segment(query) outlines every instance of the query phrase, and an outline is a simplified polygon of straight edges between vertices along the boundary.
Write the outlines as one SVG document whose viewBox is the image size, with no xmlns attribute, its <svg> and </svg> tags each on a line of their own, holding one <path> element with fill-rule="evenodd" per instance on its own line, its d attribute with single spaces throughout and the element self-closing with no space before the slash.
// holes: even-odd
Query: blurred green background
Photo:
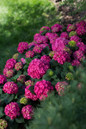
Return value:
<svg viewBox="0 0 86 129">
<path fill-rule="evenodd" d="M 4 68 L 5 63 L 7 59 L 11 58 L 14 53 L 17 52 L 17 47 L 19 42 L 24 41 L 28 42 L 28 43 L 32 41 L 35 33 L 39 32 L 39 29 L 43 26 L 48 25 L 50 26 L 58 22 L 58 17 L 56 17 L 56 12 L 54 4 L 50 2 L 47 0 L 3 0 L 1 1 L 0 2 L 0 65 L 0 73 L 2 73 L 2 69 Z"/>
</svg>

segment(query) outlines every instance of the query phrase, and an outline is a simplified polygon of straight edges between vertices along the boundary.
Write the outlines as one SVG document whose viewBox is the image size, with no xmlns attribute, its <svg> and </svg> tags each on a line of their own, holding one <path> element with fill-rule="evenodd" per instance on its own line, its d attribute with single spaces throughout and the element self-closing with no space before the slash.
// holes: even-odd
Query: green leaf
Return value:
<svg viewBox="0 0 86 129">
<path fill-rule="evenodd" d="M 14 120 L 18 123 L 24 123 L 24 118 L 21 116 L 17 118 Z"/>
<path fill-rule="evenodd" d="M 49 47 L 48 46 L 44 48 L 43 51 L 44 52 L 46 53 L 44 54 L 48 54 L 49 52 Z"/>
<path fill-rule="evenodd" d="M 26 59 L 26 64 L 30 65 L 28 64 L 33 60 L 30 58 L 26 58 L 25 61 Z"/>
<path fill-rule="evenodd" d="M 29 89 L 30 90 L 33 95 L 34 93 L 34 86 L 30 86 Z"/>
<path fill-rule="evenodd" d="M 2 94 L 2 89 L 0 87 L 0 94 Z"/>
<path fill-rule="evenodd" d="M 0 107 L 0 118 L 4 116 L 4 111 L 3 107 Z"/>
</svg>

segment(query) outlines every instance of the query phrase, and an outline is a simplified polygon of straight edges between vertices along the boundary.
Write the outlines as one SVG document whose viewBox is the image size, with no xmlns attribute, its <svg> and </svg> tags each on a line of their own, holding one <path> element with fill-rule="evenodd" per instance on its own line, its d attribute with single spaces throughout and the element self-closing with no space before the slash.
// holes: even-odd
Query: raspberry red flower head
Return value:
<svg viewBox="0 0 86 129">
<path fill-rule="evenodd" d="M 72 61 L 72 66 L 80 66 L 80 61 L 76 59 Z"/>
<path fill-rule="evenodd" d="M 17 62 L 15 65 L 15 69 L 18 71 L 22 69 L 23 68 L 23 64 L 21 62 Z"/>
<path fill-rule="evenodd" d="M 76 29 L 76 26 L 72 24 L 68 24 L 67 29 L 68 32 L 73 31 Z"/>
<path fill-rule="evenodd" d="M 52 26 L 51 29 L 53 33 L 55 33 L 61 31 L 62 31 L 62 25 L 58 24 L 56 24 Z"/>
<path fill-rule="evenodd" d="M 81 38 L 80 38 L 76 35 L 72 36 L 71 36 L 70 40 L 74 40 L 77 44 L 77 42 L 81 41 Z"/>
<path fill-rule="evenodd" d="M 33 52 L 37 53 L 41 53 L 43 49 L 40 45 L 36 45 L 35 47 L 34 45 Z"/>
<path fill-rule="evenodd" d="M 62 32 L 60 36 L 62 38 L 69 39 L 68 33 L 66 32 Z"/>
<path fill-rule="evenodd" d="M 40 100 L 44 100 L 47 96 L 48 98 L 48 93 L 50 93 L 53 89 L 53 85 L 52 87 L 51 82 L 44 80 L 36 82 L 36 83 L 34 87 L 34 91 L 37 96 L 37 98 L 39 98 Z"/>
<path fill-rule="evenodd" d="M 5 76 L 4 75 L 0 75 L 0 84 L 4 84 L 7 80 Z"/>
<path fill-rule="evenodd" d="M 46 72 L 49 68 L 49 63 L 48 63 L 45 61 L 40 59 L 36 59 L 35 57 L 35 59 L 31 61 L 28 67 L 28 71 L 27 69 L 28 73 L 28 74 L 30 77 L 36 79 L 34 78 L 40 79 Z"/>
<path fill-rule="evenodd" d="M 79 26 L 76 30 L 76 31 L 78 35 L 82 35 L 86 34 L 86 28 L 83 26 Z"/>
<path fill-rule="evenodd" d="M 70 54 L 68 52 L 64 51 L 59 51 L 55 52 L 55 53 L 53 57 L 54 60 L 61 64 L 63 64 L 67 61 L 70 62 Z"/>
<path fill-rule="evenodd" d="M 51 44 L 53 44 L 58 37 L 59 36 L 55 33 L 48 33 L 50 32 L 46 33 L 46 35 L 45 36 L 49 39 Z"/>
<path fill-rule="evenodd" d="M 38 100 L 37 99 L 37 98 L 36 94 L 33 94 L 30 90 L 29 88 L 32 86 L 30 85 L 26 87 L 25 90 L 25 97 L 34 101 Z"/>
<path fill-rule="evenodd" d="M 48 43 L 48 38 L 47 40 L 46 36 L 43 36 L 39 34 L 36 36 L 35 34 L 34 39 L 34 41 L 39 44 L 44 43 Z"/>
<path fill-rule="evenodd" d="M 25 119 L 29 119 L 27 120 L 32 119 L 33 113 L 33 107 L 31 105 L 27 105 L 23 107 L 21 113 L 22 111 L 22 114 L 24 118 Z"/>
<path fill-rule="evenodd" d="M 66 86 L 67 88 L 68 83 L 64 81 L 60 82 L 57 82 L 57 85 L 56 83 L 55 88 L 58 93 L 58 95 L 62 96 L 63 94 L 64 96 L 64 91 Z"/>
<path fill-rule="evenodd" d="M 34 52 L 29 50 L 30 51 L 27 51 L 25 55 L 27 57 L 25 58 L 30 58 L 34 57 Z"/>
<path fill-rule="evenodd" d="M 27 61 L 23 58 L 21 58 L 21 61 L 24 65 L 26 62 Z"/>
<path fill-rule="evenodd" d="M 63 38 L 59 37 L 59 39 L 58 37 L 52 45 L 52 50 L 55 51 L 63 51 L 65 47 L 65 45 L 69 44 L 68 43 L 68 40 L 67 40 Z"/>
<path fill-rule="evenodd" d="M 10 59 L 8 59 L 6 63 L 5 68 L 9 69 L 13 69 L 16 63 L 16 60 L 12 58 Z"/>
<path fill-rule="evenodd" d="M 4 75 L 8 78 L 14 77 L 13 76 L 14 72 L 13 69 L 9 69 L 8 71 L 8 69 L 4 69 L 3 72 Z"/>
<path fill-rule="evenodd" d="M 22 54 L 24 51 L 28 49 L 28 43 L 26 42 L 20 42 L 18 45 L 18 49 L 17 47 L 18 52 Z"/>
<path fill-rule="evenodd" d="M 9 104 L 5 106 L 5 111 L 4 109 L 5 114 L 11 118 L 11 119 L 15 119 L 16 117 L 20 115 L 20 110 L 18 104 L 16 102 L 13 102 L 9 103 Z"/>
<path fill-rule="evenodd" d="M 51 59 L 50 58 L 50 57 L 46 55 L 42 55 L 44 56 L 41 56 L 41 60 L 43 60 L 49 63 Z"/>
<path fill-rule="evenodd" d="M 3 91 L 6 93 L 11 94 L 16 94 L 18 91 L 18 87 L 16 83 L 12 82 L 6 82 L 3 87 Z"/>
</svg>

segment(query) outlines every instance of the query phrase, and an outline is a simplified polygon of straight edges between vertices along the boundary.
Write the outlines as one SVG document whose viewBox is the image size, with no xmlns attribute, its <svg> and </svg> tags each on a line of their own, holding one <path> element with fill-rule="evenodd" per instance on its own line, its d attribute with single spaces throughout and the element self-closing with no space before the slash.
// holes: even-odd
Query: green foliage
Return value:
<svg viewBox="0 0 86 129">
<path fill-rule="evenodd" d="M 4 1 L 0 1 L 0 58 L 1 56 L 0 61 L 2 65 L 0 67 L 0 72 L 1 72 L 5 63 L 8 58 L 12 58 L 10 57 L 16 52 L 16 48 L 19 42 L 23 41 L 28 42 L 28 41 L 31 42 L 35 33 L 39 32 L 39 29 L 44 25 L 49 25 L 49 26 L 54 24 L 54 23 L 58 21 L 57 17 L 55 15 L 56 13 L 55 8 L 53 4 L 48 1 L 50 0 L 9 0 L 2 0 Z"/>
<path fill-rule="evenodd" d="M 40 126 L 40 129 L 67 129 L 65 128 L 72 129 L 86 129 L 86 110 L 85 112 L 86 104 L 86 72 L 85 74 L 86 67 L 85 67 L 82 69 L 80 68 L 75 72 L 74 77 L 76 79 L 70 82 L 70 86 L 67 88 L 64 96 L 58 96 L 54 94 L 52 94 L 43 102 L 41 102 L 41 106 L 35 112 L 34 119 L 27 128 L 28 129 L 38 129 Z M 78 86 L 81 85 L 81 87 Z"/>
</svg>

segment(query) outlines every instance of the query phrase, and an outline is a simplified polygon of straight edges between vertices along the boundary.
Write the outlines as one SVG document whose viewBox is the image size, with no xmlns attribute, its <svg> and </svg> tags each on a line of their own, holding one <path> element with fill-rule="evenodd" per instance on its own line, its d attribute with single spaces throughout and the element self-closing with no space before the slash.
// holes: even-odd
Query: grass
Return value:
<svg viewBox="0 0 86 129">
<path fill-rule="evenodd" d="M 17 52 L 17 47 L 19 42 L 24 41 L 29 43 L 30 42 L 33 40 L 33 35 L 38 32 L 39 32 L 39 29 L 43 26 L 48 25 L 50 26 L 58 22 L 59 22 L 57 17 L 56 16 L 56 11 L 54 5 L 47 0 L 14 0 L 2 0 L 4 1 L 0 1 L 0 65 L 0 72 L 1 74 L 4 67 L 6 60 L 12 57 L 13 54 Z"/>
</svg>

